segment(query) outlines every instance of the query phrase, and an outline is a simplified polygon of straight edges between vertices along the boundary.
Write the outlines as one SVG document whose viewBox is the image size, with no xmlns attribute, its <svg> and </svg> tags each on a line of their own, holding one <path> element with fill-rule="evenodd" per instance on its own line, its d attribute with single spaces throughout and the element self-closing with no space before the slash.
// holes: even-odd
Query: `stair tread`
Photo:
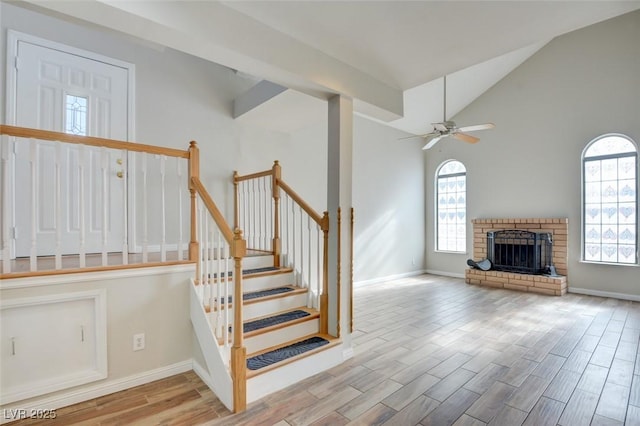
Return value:
<svg viewBox="0 0 640 426">
<path fill-rule="evenodd" d="M 258 275 L 267 275 L 281 273 L 287 273 L 292 271 L 293 268 L 283 267 L 267 266 L 269 267 L 264 267 L 244 269 L 242 272 L 243 277 L 247 278 L 251 278 Z M 217 279 L 219 274 L 216 273 L 210 274 L 210 278 Z M 228 275 L 232 278 L 233 276 L 233 271 L 229 271 Z M 223 279 L 226 275 L 223 271 L 220 275 Z"/>
<path fill-rule="evenodd" d="M 329 348 L 335 346 L 340 340 L 332 336 L 320 334 L 313 334 L 273 347 L 251 354 L 247 355 L 247 377 L 251 377 L 278 367 Z"/>
<path fill-rule="evenodd" d="M 249 337 L 275 329 L 284 327 L 297 323 L 317 318 L 319 316 L 319 312 L 314 309 L 310 309 L 305 307 L 298 308 L 277 312 L 257 318 L 252 319 L 244 322 L 244 329 L 245 337 Z"/>
</svg>

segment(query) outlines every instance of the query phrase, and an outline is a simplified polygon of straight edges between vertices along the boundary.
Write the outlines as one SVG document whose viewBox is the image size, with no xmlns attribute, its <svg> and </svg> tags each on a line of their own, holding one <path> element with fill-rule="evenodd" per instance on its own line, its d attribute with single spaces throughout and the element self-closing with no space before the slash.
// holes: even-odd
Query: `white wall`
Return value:
<svg viewBox="0 0 640 426">
<path fill-rule="evenodd" d="M 640 12 L 635 12 L 558 37 L 551 42 L 455 117 L 459 126 L 494 121 L 497 129 L 478 133 L 482 140 L 474 146 L 452 139 L 445 139 L 427 153 L 426 162 L 427 196 L 427 269 L 463 275 L 466 259 L 472 257 L 471 246 L 468 254 L 460 255 L 434 252 L 433 181 L 437 166 L 447 159 L 454 158 L 463 162 L 467 168 L 468 193 L 467 200 L 468 218 L 535 217 L 569 217 L 569 253 L 568 278 L 570 289 L 618 293 L 640 297 L 640 267 L 616 266 L 581 263 L 581 154 L 586 144 L 600 135 L 610 132 L 624 133 L 640 144 Z M 468 223 L 468 237 L 471 242 L 471 223 Z"/>
<path fill-rule="evenodd" d="M 353 201 L 355 213 L 354 281 L 366 281 L 384 277 L 390 277 L 424 270 L 424 219 L 425 209 L 424 166 L 421 139 L 398 141 L 405 133 L 357 116 L 354 121 L 354 136 Z M 349 224 L 349 212 L 343 212 L 343 223 Z"/>
<path fill-rule="evenodd" d="M 192 332 L 189 309 L 189 279 L 194 273 L 194 266 L 188 266 L 124 270 L 105 274 L 88 273 L 84 274 L 73 274 L 60 277 L 40 277 L 18 280 L 4 280 L 0 292 L 0 299 L 5 303 L 14 299 L 35 297 L 100 289 L 106 290 L 107 326 L 107 351 L 108 377 L 100 381 L 22 401 L 11 405 L 22 408 L 29 407 L 38 401 L 54 401 L 58 399 L 64 400 L 62 406 L 88 398 L 122 389 L 190 369 L 192 357 Z M 144 350 L 133 352 L 133 334 L 144 333 L 146 346 Z M 69 283 L 51 283 L 63 280 L 72 281 Z"/>
</svg>

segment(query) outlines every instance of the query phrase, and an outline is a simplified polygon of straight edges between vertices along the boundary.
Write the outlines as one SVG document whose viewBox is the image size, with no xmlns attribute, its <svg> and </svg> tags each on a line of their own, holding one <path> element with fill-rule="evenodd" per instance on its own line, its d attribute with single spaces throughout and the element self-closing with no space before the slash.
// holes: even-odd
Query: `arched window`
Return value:
<svg viewBox="0 0 640 426">
<path fill-rule="evenodd" d="M 441 251 L 466 252 L 466 168 L 461 162 L 454 160 L 449 160 L 440 165 L 436 174 L 436 250 Z"/>
<path fill-rule="evenodd" d="M 591 142 L 584 151 L 582 156 L 583 198 L 582 256 L 584 261 L 620 264 L 638 264 L 637 248 L 638 244 L 638 152 L 635 143 L 625 135 L 609 134 L 600 137 Z"/>
</svg>

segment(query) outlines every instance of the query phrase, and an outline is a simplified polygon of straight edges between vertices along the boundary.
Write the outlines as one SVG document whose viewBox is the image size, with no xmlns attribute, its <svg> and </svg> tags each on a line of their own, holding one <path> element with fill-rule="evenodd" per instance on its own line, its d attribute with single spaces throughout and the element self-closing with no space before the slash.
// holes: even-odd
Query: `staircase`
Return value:
<svg viewBox="0 0 640 426">
<path fill-rule="evenodd" d="M 274 267 L 272 254 L 249 253 L 244 259 L 243 270 L 243 328 L 247 370 L 246 377 L 247 403 L 252 402 L 269 394 L 341 363 L 343 359 L 340 339 L 321 333 L 320 312 L 314 307 L 308 307 L 309 289 L 295 285 L 295 269 L 288 267 Z M 192 310 L 192 321 L 208 365 L 214 363 L 209 360 L 224 352 L 225 339 L 215 336 L 217 309 L 201 309 L 201 305 Z M 237 305 L 231 297 L 229 305 L 222 302 L 222 311 L 228 308 L 230 317 Z M 227 404 L 222 394 L 230 393 L 230 389 L 221 389 L 213 386 L 213 390 Z M 202 327 L 201 321 L 193 316 L 206 315 L 206 326 Z M 231 336 L 232 326 L 228 329 Z M 229 361 L 223 361 L 227 367 Z"/>
<path fill-rule="evenodd" d="M 234 173 L 233 225 L 228 223 L 200 179 L 199 149 L 195 140 L 184 150 L 28 128 L 1 125 L 3 182 L 9 182 L 9 164 L 14 164 L 16 147 L 29 150 L 32 158 L 19 167 L 32 178 L 14 182 L 14 187 L 0 185 L 1 216 L 0 278 L 30 278 L 61 273 L 100 272 L 132 268 L 187 264 L 195 266 L 195 276 L 190 279 L 190 315 L 200 351 L 194 350 L 194 369 L 228 408 L 236 412 L 246 410 L 246 404 L 340 363 L 344 359 L 340 328 L 340 280 L 329 280 L 329 213 L 319 214 L 282 180 L 280 166 L 276 160 L 272 169 L 243 176 Z M 116 242 L 121 251 L 112 251 L 108 223 L 109 212 L 118 210 L 127 230 L 128 198 L 113 196 L 110 185 L 102 185 L 100 196 L 103 202 L 99 212 L 84 207 L 94 194 L 91 185 L 99 172 L 106 180 L 107 166 L 90 170 L 90 149 L 106 164 L 111 155 L 132 160 L 132 178 L 139 174 L 142 188 L 133 202 L 140 225 L 131 235 Z M 17 237 L 9 238 L 11 196 L 18 190 L 33 198 L 42 193 L 52 194 L 51 206 L 33 202 L 21 209 L 31 218 L 30 250 L 28 258 L 19 262 L 12 259 L 12 244 Z M 47 240 L 40 241 L 35 229 L 44 208 L 56 210 L 70 197 L 63 176 L 78 176 L 80 216 L 79 231 L 66 236 L 60 213 Z M 102 217 L 100 247 L 86 242 L 90 223 L 96 223 L 98 214 Z M 41 178 L 35 153 L 40 145 L 53 148 L 54 156 L 41 158 L 49 174 Z M 64 150 L 76 150 L 82 154 L 77 164 L 60 165 Z M 338 210 L 335 234 L 340 242 L 340 215 Z M 78 252 L 63 250 L 63 242 L 76 246 Z M 331 265 L 340 271 L 338 246 L 336 264 Z M 161 200 L 160 205 L 151 204 L 148 198 Z M 329 287 L 333 295 L 337 300 L 329 300 Z"/>
<path fill-rule="evenodd" d="M 233 241 L 229 237 L 230 229 L 217 231 L 222 224 L 199 220 L 201 254 L 192 294 L 192 322 L 207 365 L 208 376 L 203 378 L 224 404 L 233 411 L 243 411 L 246 404 L 343 362 L 343 350 L 340 338 L 327 333 L 326 253 L 329 216 L 316 214 L 280 177 L 280 167 L 276 161 L 273 169 L 242 177 L 234 174 L 236 191 L 235 234 Z M 212 217 L 220 216 L 213 204 L 203 198 Z M 236 312 L 238 305 L 235 299 L 242 299 L 241 312 Z M 239 321 L 243 324 L 241 330 L 233 329 Z M 250 249 L 239 248 L 238 242 L 248 245 Z M 234 273 L 241 274 L 241 279 L 235 280 Z"/>
</svg>

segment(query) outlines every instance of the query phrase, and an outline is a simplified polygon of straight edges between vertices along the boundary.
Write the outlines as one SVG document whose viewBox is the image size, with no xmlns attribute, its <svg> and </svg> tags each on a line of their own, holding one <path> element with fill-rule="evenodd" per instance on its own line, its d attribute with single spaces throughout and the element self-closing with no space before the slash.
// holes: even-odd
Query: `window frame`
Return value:
<svg viewBox="0 0 640 426">
<path fill-rule="evenodd" d="M 581 227 L 580 231 L 581 243 L 581 247 L 580 262 L 602 265 L 625 266 L 640 266 L 640 231 L 640 215 L 638 211 L 640 204 L 638 193 L 640 186 L 640 170 L 638 144 L 630 137 L 624 134 L 616 133 L 608 133 L 599 136 L 591 140 L 583 149 L 580 160 L 581 180 Z M 585 174 L 586 162 L 591 161 L 624 158 L 627 157 L 635 157 L 635 252 L 635 261 L 627 263 L 586 259 L 586 247 L 587 243 L 586 232 L 586 209 L 587 205 L 586 198 L 586 178 Z M 628 141 L 633 147 L 635 151 L 622 153 L 608 154 L 586 157 L 587 151 L 595 144 L 603 140 L 611 137 L 622 138 Z M 616 178 L 616 183 L 620 179 Z M 602 219 L 599 223 L 602 224 Z"/>
<path fill-rule="evenodd" d="M 467 187 L 468 183 L 467 178 L 467 168 L 462 161 L 455 159 L 448 159 L 441 162 L 437 168 L 435 174 L 434 187 L 434 211 L 435 215 L 434 226 L 435 230 L 434 231 L 435 238 L 434 243 L 435 252 L 460 254 L 464 254 L 468 253 L 468 238 L 467 233 L 468 229 L 467 222 Z M 465 218 L 463 223 L 465 228 L 464 247 L 462 250 L 457 250 L 443 249 L 439 247 L 439 226 L 440 222 L 439 213 L 439 181 L 441 177 L 455 177 L 458 176 L 465 176 L 465 202 L 464 206 L 465 210 Z M 464 172 L 446 174 L 441 176 L 441 171 L 448 163 L 457 162 L 464 168 Z"/>
</svg>

